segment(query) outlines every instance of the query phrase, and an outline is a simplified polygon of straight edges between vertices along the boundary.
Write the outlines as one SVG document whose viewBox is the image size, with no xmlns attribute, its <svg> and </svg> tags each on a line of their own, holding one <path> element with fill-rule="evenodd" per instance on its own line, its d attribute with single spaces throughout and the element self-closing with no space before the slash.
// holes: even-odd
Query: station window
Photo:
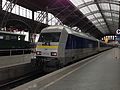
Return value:
<svg viewBox="0 0 120 90">
<path fill-rule="evenodd" d="M 12 9 L 12 13 L 18 15 L 31 19 L 32 19 L 32 11 L 23 7 L 16 4 L 15 7 L 14 4 L 12 4 L 12 8 L 14 5 L 14 8 Z M 11 11 L 9 7 L 9 10 L 8 7 L 10 3 L 9 1 L 3 0 L 2 1 L 2 6 L 3 10 L 8 10 L 9 13 Z"/>
</svg>

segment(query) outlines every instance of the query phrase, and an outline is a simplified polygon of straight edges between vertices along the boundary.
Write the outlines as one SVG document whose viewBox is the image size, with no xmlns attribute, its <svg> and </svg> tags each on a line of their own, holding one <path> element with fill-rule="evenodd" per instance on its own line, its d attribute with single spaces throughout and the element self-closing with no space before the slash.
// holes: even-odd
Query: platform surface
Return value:
<svg viewBox="0 0 120 90">
<path fill-rule="evenodd" d="M 92 60 L 88 63 L 84 65 L 81 66 L 75 70 L 68 74 L 66 74 L 60 78 L 48 84 L 43 87 L 42 88 L 37 85 L 38 87 L 34 86 L 37 88 L 25 89 L 26 90 L 120 90 L 120 58 L 119 60 L 120 50 L 117 48 L 115 48 L 104 52 L 100 55 Z"/>
</svg>

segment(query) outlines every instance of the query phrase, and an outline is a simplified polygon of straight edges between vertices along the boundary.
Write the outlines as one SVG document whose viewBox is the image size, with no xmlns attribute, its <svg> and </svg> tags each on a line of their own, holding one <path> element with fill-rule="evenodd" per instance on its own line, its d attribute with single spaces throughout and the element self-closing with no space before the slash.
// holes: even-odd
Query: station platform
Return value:
<svg viewBox="0 0 120 90">
<path fill-rule="evenodd" d="M 28 83 L 15 88 L 12 90 L 120 90 L 120 49 L 118 48 L 113 48 L 113 49 L 103 52 L 91 58 L 88 59 L 90 60 L 80 65 L 74 64 L 78 66 L 76 68 L 71 66 L 69 66 L 69 68 L 72 67 L 73 70 L 71 70 L 68 72 L 66 71 L 67 73 L 61 74 L 62 72 L 66 72 L 65 71 L 59 70 L 60 75 L 59 73 L 58 75 L 59 77 L 53 74 L 42 77 L 39 79 L 34 80 Z M 57 78 L 55 79 L 53 79 L 53 77 L 50 78 L 50 76 L 53 76 Z M 59 72 L 57 71 L 56 71 L 57 73 Z M 52 80 L 50 81 L 51 78 Z M 46 79 L 47 78 L 49 79 Z M 47 82 L 49 83 L 46 83 Z"/>
</svg>

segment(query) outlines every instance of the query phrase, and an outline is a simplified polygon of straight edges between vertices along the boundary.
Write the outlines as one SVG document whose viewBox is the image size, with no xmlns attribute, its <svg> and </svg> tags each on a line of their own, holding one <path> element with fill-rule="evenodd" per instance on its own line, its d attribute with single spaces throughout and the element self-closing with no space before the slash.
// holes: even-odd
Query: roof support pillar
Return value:
<svg viewBox="0 0 120 90">
<path fill-rule="evenodd" d="M 33 42 L 32 36 L 34 32 L 33 31 L 29 31 L 29 41 L 32 42 Z M 34 11 L 32 11 L 32 20 L 34 23 Z"/>
<path fill-rule="evenodd" d="M 48 24 L 48 7 L 46 7 L 46 24 Z"/>
<path fill-rule="evenodd" d="M 111 31 L 107 22 L 104 16 L 104 14 L 103 14 L 101 9 L 97 0 L 94 0 L 98 8 L 100 13 L 101 13 L 102 17 L 104 20 L 109 31 L 111 34 Z"/>
<path fill-rule="evenodd" d="M 34 11 L 32 11 L 32 19 L 34 22 Z"/>
</svg>

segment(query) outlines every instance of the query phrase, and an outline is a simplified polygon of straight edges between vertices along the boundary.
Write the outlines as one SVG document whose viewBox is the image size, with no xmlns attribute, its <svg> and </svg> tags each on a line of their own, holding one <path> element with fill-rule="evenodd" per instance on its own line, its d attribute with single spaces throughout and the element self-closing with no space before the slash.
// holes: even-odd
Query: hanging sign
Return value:
<svg viewBox="0 0 120 90">
<path fill-rule="evenodd" d="M 116 32 L 116 39 L 120 44 L 120 29 L 117 29 Z"/>
<path fill-rule="evenodd" d="M 116 32 L 117 35 L 120 35 L 120 29 L 117 29 Z"/>
</svg>

